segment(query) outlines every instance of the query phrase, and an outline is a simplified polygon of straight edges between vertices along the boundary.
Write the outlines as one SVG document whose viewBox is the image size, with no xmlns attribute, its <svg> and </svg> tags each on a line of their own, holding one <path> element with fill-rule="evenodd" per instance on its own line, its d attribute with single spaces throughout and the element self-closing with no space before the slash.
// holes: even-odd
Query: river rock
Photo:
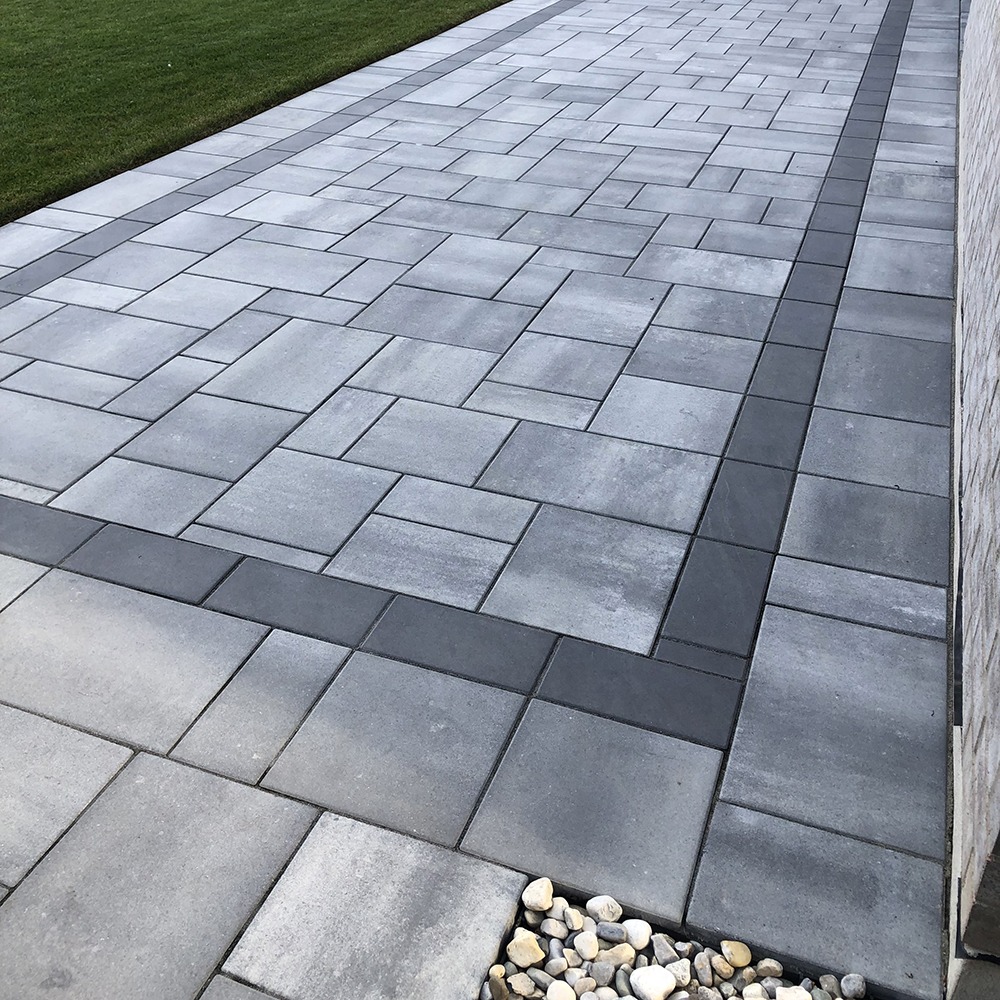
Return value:
<svg viewBox="0 0 1000 1000">
<path fill-rule="evenodd" d="M 584 925 L 584 916 L 578 908 L 571 906 L 567 906 L 564 910 L 562 919 L 569 930 L 575 932 L 583 929 Z"/>
<path fill-rule="evenodd" d="M 546 1000 L 576 1000 L 576 994 L 572 987 L 566 981 L 555 980 L 549 986 L 546 993 Z"/>
<path fill-rule="evenodd" d="M 785 987 L 776 987 L 775 996 L 775 1000 L 812 1000 L 809 992 L 800 986 L 793 986 Z"/>
<path fill-rule="evenodd" d="M 584 961 L 591 961 L 597 956 L 599 948 L 598 940 L 595 933 L 588 931 L 582 931 L 577 934 L 573 940 L 573 948 Z"/>
<path fill-rule="evenodd" d="M 695 973 L 700 984 L 711 988 L 714 981 L 714 976 L 712 967 L 710 957 L 706 951 L 701 951 L 695 955 L 693 963 Z"/>
<path fill-rule="evenodd" d="M 507 984 L 512 992 L 518 996 L 523 997 L 530 997 L 535 991 L 535 983 L 524 973 L 518 973 L 508 979 Z"/>
<path fill-rule="evenodd" d="M 530 882 L 522 892 L 522 902 L 527 910 L 538 912 L 548 911 L 553 906 L 553 886 L 550 878 L 544 877 Z"/>
<path fill-rule="evenodd" d="M 487 984 L 489 995 L 492 1000 L 508 1000 L 509 996 L 509 991 L 505 982 L 505 971 L 503 966 L 494 966 L 490 969 Z"/>
<path fill-rule="evenodd" d="M 577 981 L 574 988 L 578 996 L 581 996 L 596 989 L 597 985 L 595 981 L 592 977 L 587 976 Z"/>
<path fill-rule="evenodd" d="M 763 986 L 756 982 L 746 986 L 742 991 L 742 997 L 746 1000 L 766 1000 L 767 994 Z"/>
<path fill-rule="evenodd" d="M 829 993 L 837 1000 L 841 997 L 840 986 L 838 979 L 832 975 L 828 974 L 820 976 L 819 981 L 820 988 Z"/>
<path fill-rule="evenodd" d="M 604 921 L 611 922 L 617 922 L 623 913 L 622 908 L 614 898 L 608 895 L 601 895 L 590 898 L 586 905 L 586 909 L 591 918 L 598 922 Z"/>
<path fill-rule="evenodd" d="M 681 956 L 675 946 L 676 943 L 667 935 L 658 933 L 652 935 L 650 940 L 653 948 L 656 959 L 661 965 L 667 965 L 678 960 L 679 958 L 688 956 Z"/>
<path fill-rule="evenodd" d="M 649 966 L 633 971 L 630 977 L 630 987 L 637 1000 L 665 1000 L 676 988 L 676 982 L 672 974 L 664 968 L 659 966 Z"/>
<path fill-rule="evenodd" d="M 616 990 L 608 986 L 598 986 L 594 993 L 598 1000 L 618 1000 L 618 994 Z"/>
<path fill-rule="evenodd" d="M 728 963 L 736 969 L 742 968 L 750 965 L 752 958 L 751 952 L 747 945 L 742 942 L 733 940 L 722 940 L 721 947 L 722 954 Z"/>
<path fill-rule="evenodd" d="M 569 905 L 568 901 L 563 897 L 554 897 L 551 906 L 546 912 L 546 917 L 562 921 L 564 917 L 565 910 Z"/>
<path fill-rule="evenodd" d="M 770 977 L 779 978 L 783 975 L 784 970 L 782 964 L 773 958 L 765 958 L 758 962 L 756 966 L 757 975 L 762 978 Z"/>
<path fill-rule="evenodd" d="M 842 997 L 846 1000 L 863 1000 L 866 992 L 866 981 L 861 975 L 853 973 L 843 977 L 840 982 L 840 989 Z"/>
<path fill-rule="evenodd" d="M 638 952 L 649 945 L 652 933 L 652 929 L 650 925 L 647 921 L 640 919 L 628 919 L 621 922 L 626 932 L 626 941 Z"/>
<path fill-rule="evenodd" d="M 552 918 L 546 918 L 541 923 L 539 928 L 540 932 L 548 937 L 564 940 L 568 937 L 569 931 L 566 925 L 560 920 Z"/>
<path fill-rule="evenodd" d="M 690 959 L 680 959 L 677 961 L 669 963 L 664 967 L 674 976 L 677 983 L 680 987 L 685 987 L 690 984 L 692 976 Z"/>
<path fill-rule="evenodd" d="M 740 992 L 748 985 L 756 981 L 758 975 L 752 967 L 748 966 L 740 969 L 732 979 L 733 986 Z"/>
<path fill-rule="evenodd" d="M 538 941 L 534 934 L 522 928 L 518 928 L 515 932 L 514 939 L 507 945 L 506 952 L 509 959 L 519 968 L 524 969 L 543 962 L 545 958 L 545 953 L 539 945 Z"/>
<path fill-rule="evenodd" d="M 597 928 L 596 932 L 598 937 L 612 944 L 625 943 L 627 935 L 626 929 L 622 923 L 602 921 L 597 924 Z"/>
<path fill-rule="evenodd" d="M 613 980 L 615 973 L 615 965 L 610 962 L 600 960 L 595 962 L 591 965 L 590 972 L 590 976 L 594 979 L 598 986 L 606 986 Z"/>
<path fill-rule="evenodd" d="M 729 980 L 735 974 L 735 970 L 731 964 L 721 955 L 716 953 L 711 956 L 710 963 L 713 969 L 720 978 L 724 980 Z"/>
<path fill-rule="evenodd" d="M 832 995 L 822 988 L 817 987 L 812 990 L 811 993 L 812 1000 L 833 1000 Z"/>
<path fill-rule="evenodd" d="M 544 966 L 545 971 L 550 975 L 554 977 L 560 976 L 569 968 L 564 956 L 550 959 Z"/>
</svg>

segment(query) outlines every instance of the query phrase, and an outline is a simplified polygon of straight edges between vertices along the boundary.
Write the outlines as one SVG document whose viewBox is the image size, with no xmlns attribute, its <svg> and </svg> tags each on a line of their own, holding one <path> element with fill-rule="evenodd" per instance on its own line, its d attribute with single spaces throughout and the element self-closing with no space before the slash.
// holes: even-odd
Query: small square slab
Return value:
<svg viewBox="0 0 1000 1000">
<path fill-rule="evenodd" d="M 523 718 L 461 846 L 471 853 L 534 872 L 546 872 L 556 882 L 587 894 L 599 887 L 630 908 L 676 925 L 680 923 L 722 757 L 720 752 L 549 703 L 534 701 Z"/>
<path fill-rule="evenodd" d="M 520 709 L 522 699 L 515 694 L 364 652 L 353 655 L 263 780 L 267 787 L 446 845 L 453 845 L 460 836 Z"/>
<path fill-rule="evenodd" d="M 401 986 L 413 995 L 445 1000 L 467 1000 L 477 994 L 500 943 L 511 927 L 526 879 L 519 874 L 443 848 L 333 814 L 323 814 L 225 963 L 224 971 L 289 1000 L 329 1000 L 332 996 L 359 1000 L 384 1000 Z M 387 950 L 377 968 L 371 964 L 371 944 L 390 927 L 400 942 L 420 942 L 419 946 Z"/>
</svg>

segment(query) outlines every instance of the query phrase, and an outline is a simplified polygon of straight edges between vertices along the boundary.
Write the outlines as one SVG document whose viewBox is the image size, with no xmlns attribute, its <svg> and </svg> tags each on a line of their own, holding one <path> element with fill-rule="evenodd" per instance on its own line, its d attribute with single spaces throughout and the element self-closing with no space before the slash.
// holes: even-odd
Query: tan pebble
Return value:
<svg viewBox="0 0 1000 1000">
<path fill-rule="evenodd" d="M 612 897 L 608 895 L 601 895 L 590 898 L 586 905 L 587 913 L 596 921 L 602 921 L 613 922 L 618 921 L 622 914 L 622 909 L 619 903 Z"/>
<path fill-rule="evenodd" d="M 583 960 L 587 961 L 591 961 L 597 956 L 599 948 L 598 940 L 596 934 L 592 931 L 580 931 L 573 940 L 573 947 Z"/>
<path fill-rule="evenodd" d="M 517 966 L 522 969 L 541 963 L 545 958 L 545 953 L 539 945 L 535 935 L 528 931 L 519 928 L 520 934 L 515 930 L 515 937 L 507 946 L 506 952 L 509 959 Z"/>
<path fill-rule="evenodd" d="M 731 964 L 721 955 L 716 954 L 711 957 L 710 962 L 713 969 L 722 980 L 726 980 L 732 977 L 736 973 Z"/>
<path fill-rule="evenodd" d="M 518 996 L 523 997 L 529 997 L 535 992 L 535 983 L 524 973 L 519 973 L 507 979 L 507 984 L 511 991 Z"/>
<path fill-rule="evenodd" d="M 611 963 L 616 969 L 621 966 L 633 964 L 636 958 L 636 951 L 632 946 L 626 943 L 623 943 L 602 951 L 598 955 L 599 961 Z"/>
<path fill-rule="evenodd" d="M 560 920 L 564 920 L 564 913 L 569 904 L 565 898 L 561 897 L 553 897 L 552 906 L 546 912 L 546 917 Z"/>
<path fill-rule="evenodd" d="M 583 977 L 582 979 L 578 980 L 574 987 L 574 989 L 578 997 L 583 995 L 596 989 L 597 985 L 596 981 L 590 977 Z"/>
<path fill-rule="evenodd" d="M 563 956 L 566 960 L 570 968 L 577 968 L 582 965 L 582 958 L 576 950 L 572 948 L 565 948 L 563 954 Z"/>
<path fill-rule="evenodd" d="M 570 931 L 578 931 L 584 928 L 584 913 L 577 908 L 572 906 L 568 906 L 564 909 L 563 920 Z"/>
<path fill-rule="evenodd" d="M 756 966 L 756 973 L 762 978 L 770 977 L 779 978 L 783 975 L 784 970 L 782 964 L 773 958 L 765 958 L 758 962 Z"/>
<path fill-rule="evenodd" d="M 722 954 L 728 963 L 736 969 L 742 968 L 750 965 L 752 958 L 751 952 L 747 945 L 741 942 L 732 940 L 723 940 L 721 943 Z"/>
<path fill-rule="evenodd" d="M 685 987 L 689 985 L 691 981 L 691 962 L 687 959 L 682 959 L 664 966 L 674 977 L 678 986 Z"/>
<path fill-rule="evenodd" d="M 488 978 L 492 978 L 497 977 L 502 978 L 506 976 L 505 967 L 501 964 L 496 964 L 491 966 L 488 972 Z"/>
<path fill-rule="evenodd" d="M 768 994 L 759 983 L 754 983 L 746 985 L 742 992 L 743 1000 L 768 1000 Z"/>
<path fill-rule="evenodd" d="M 528 911 L 545 912 L 553 906 L 553 887 L 550 879 L 543 877 L 530 882 L 522 892 L 522 902 Z"/>
</svg>

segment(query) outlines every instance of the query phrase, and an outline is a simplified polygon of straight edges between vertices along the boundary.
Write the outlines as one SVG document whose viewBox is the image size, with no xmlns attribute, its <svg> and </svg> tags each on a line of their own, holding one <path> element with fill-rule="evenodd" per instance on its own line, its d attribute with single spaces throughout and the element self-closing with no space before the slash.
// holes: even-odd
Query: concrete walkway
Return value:
<svg viewBox="0 0 1000 1000">
<path fill-rule="evenodd" d="M 950 688 L 946 645 L 957 5 L 939 0 L 556 0 L 515 0 L 470 23 L 0 229 L 0 827 L 1 1000 L 43 997 L 179 999 L 472 998 L 509 922 L 526 872 L 583 894 L 609 891 L 634 911 L 711 938 L 735 935 L 805 971 L 862 971 L 882 996 L 940 997 Z"/>
</svg>

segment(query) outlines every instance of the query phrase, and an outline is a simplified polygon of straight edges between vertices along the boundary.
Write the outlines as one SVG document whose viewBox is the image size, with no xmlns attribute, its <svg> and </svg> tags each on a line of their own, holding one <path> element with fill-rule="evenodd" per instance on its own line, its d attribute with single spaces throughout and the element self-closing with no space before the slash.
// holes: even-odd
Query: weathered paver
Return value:
<svg viewBox="0 0 1000 1000">
<path fill-rule="evenodd" d="M 25 218 L 0 233 L 0 711 L 66 739 L 174 756 L 132 762 L 0 908 L 0 932 L 30 936 L 10 982 L 31 982 L 45 922 L 24 900 L 58 898 L 62 850 L 94 858 L 91 879 L 141 866 L 142 832 L 118 868 L 84 825 L 138 768 L 163 771 L 153 794 L 165 829 L 226 812 L 221 835 L 190 834 L 232 922 L 206 933 L 170 912 L 163 937 L 191 974 L 173 993 L 207 998 L 474 995 L 514 909 L 522 877 L 481 859 L 552 877 L 577 892 L 610 891 L 662 922 L 746 939 L 803 967 L 857 968 L 888 995 L 934 1000 L 939 960 L 945 822 L 954 166 L 957 12 L 936 0 L 874 0 L 707 3 L 514 0 L 469 23 Z M 245 872 L 238 839 L 277 801 L 330 808 L 239 941 L 234 940 L 299 840 L 275 833 L 272 861 Z M 161 996 L 144 934 L 155 925 L 144 909 L 139 928 L 66 994 Z M 396 927 L 398 952 L 374 974 L 367 934 Z M 69 796 L 45 836 L 72 822 Z M 20 787 L 45 765 L 40 753 L 25 763 Z M 178 885 L 195 880 L 198 864 L 185 859 Z M 148 829 L 119 803 L 123 824 Z"/>
</svg>

